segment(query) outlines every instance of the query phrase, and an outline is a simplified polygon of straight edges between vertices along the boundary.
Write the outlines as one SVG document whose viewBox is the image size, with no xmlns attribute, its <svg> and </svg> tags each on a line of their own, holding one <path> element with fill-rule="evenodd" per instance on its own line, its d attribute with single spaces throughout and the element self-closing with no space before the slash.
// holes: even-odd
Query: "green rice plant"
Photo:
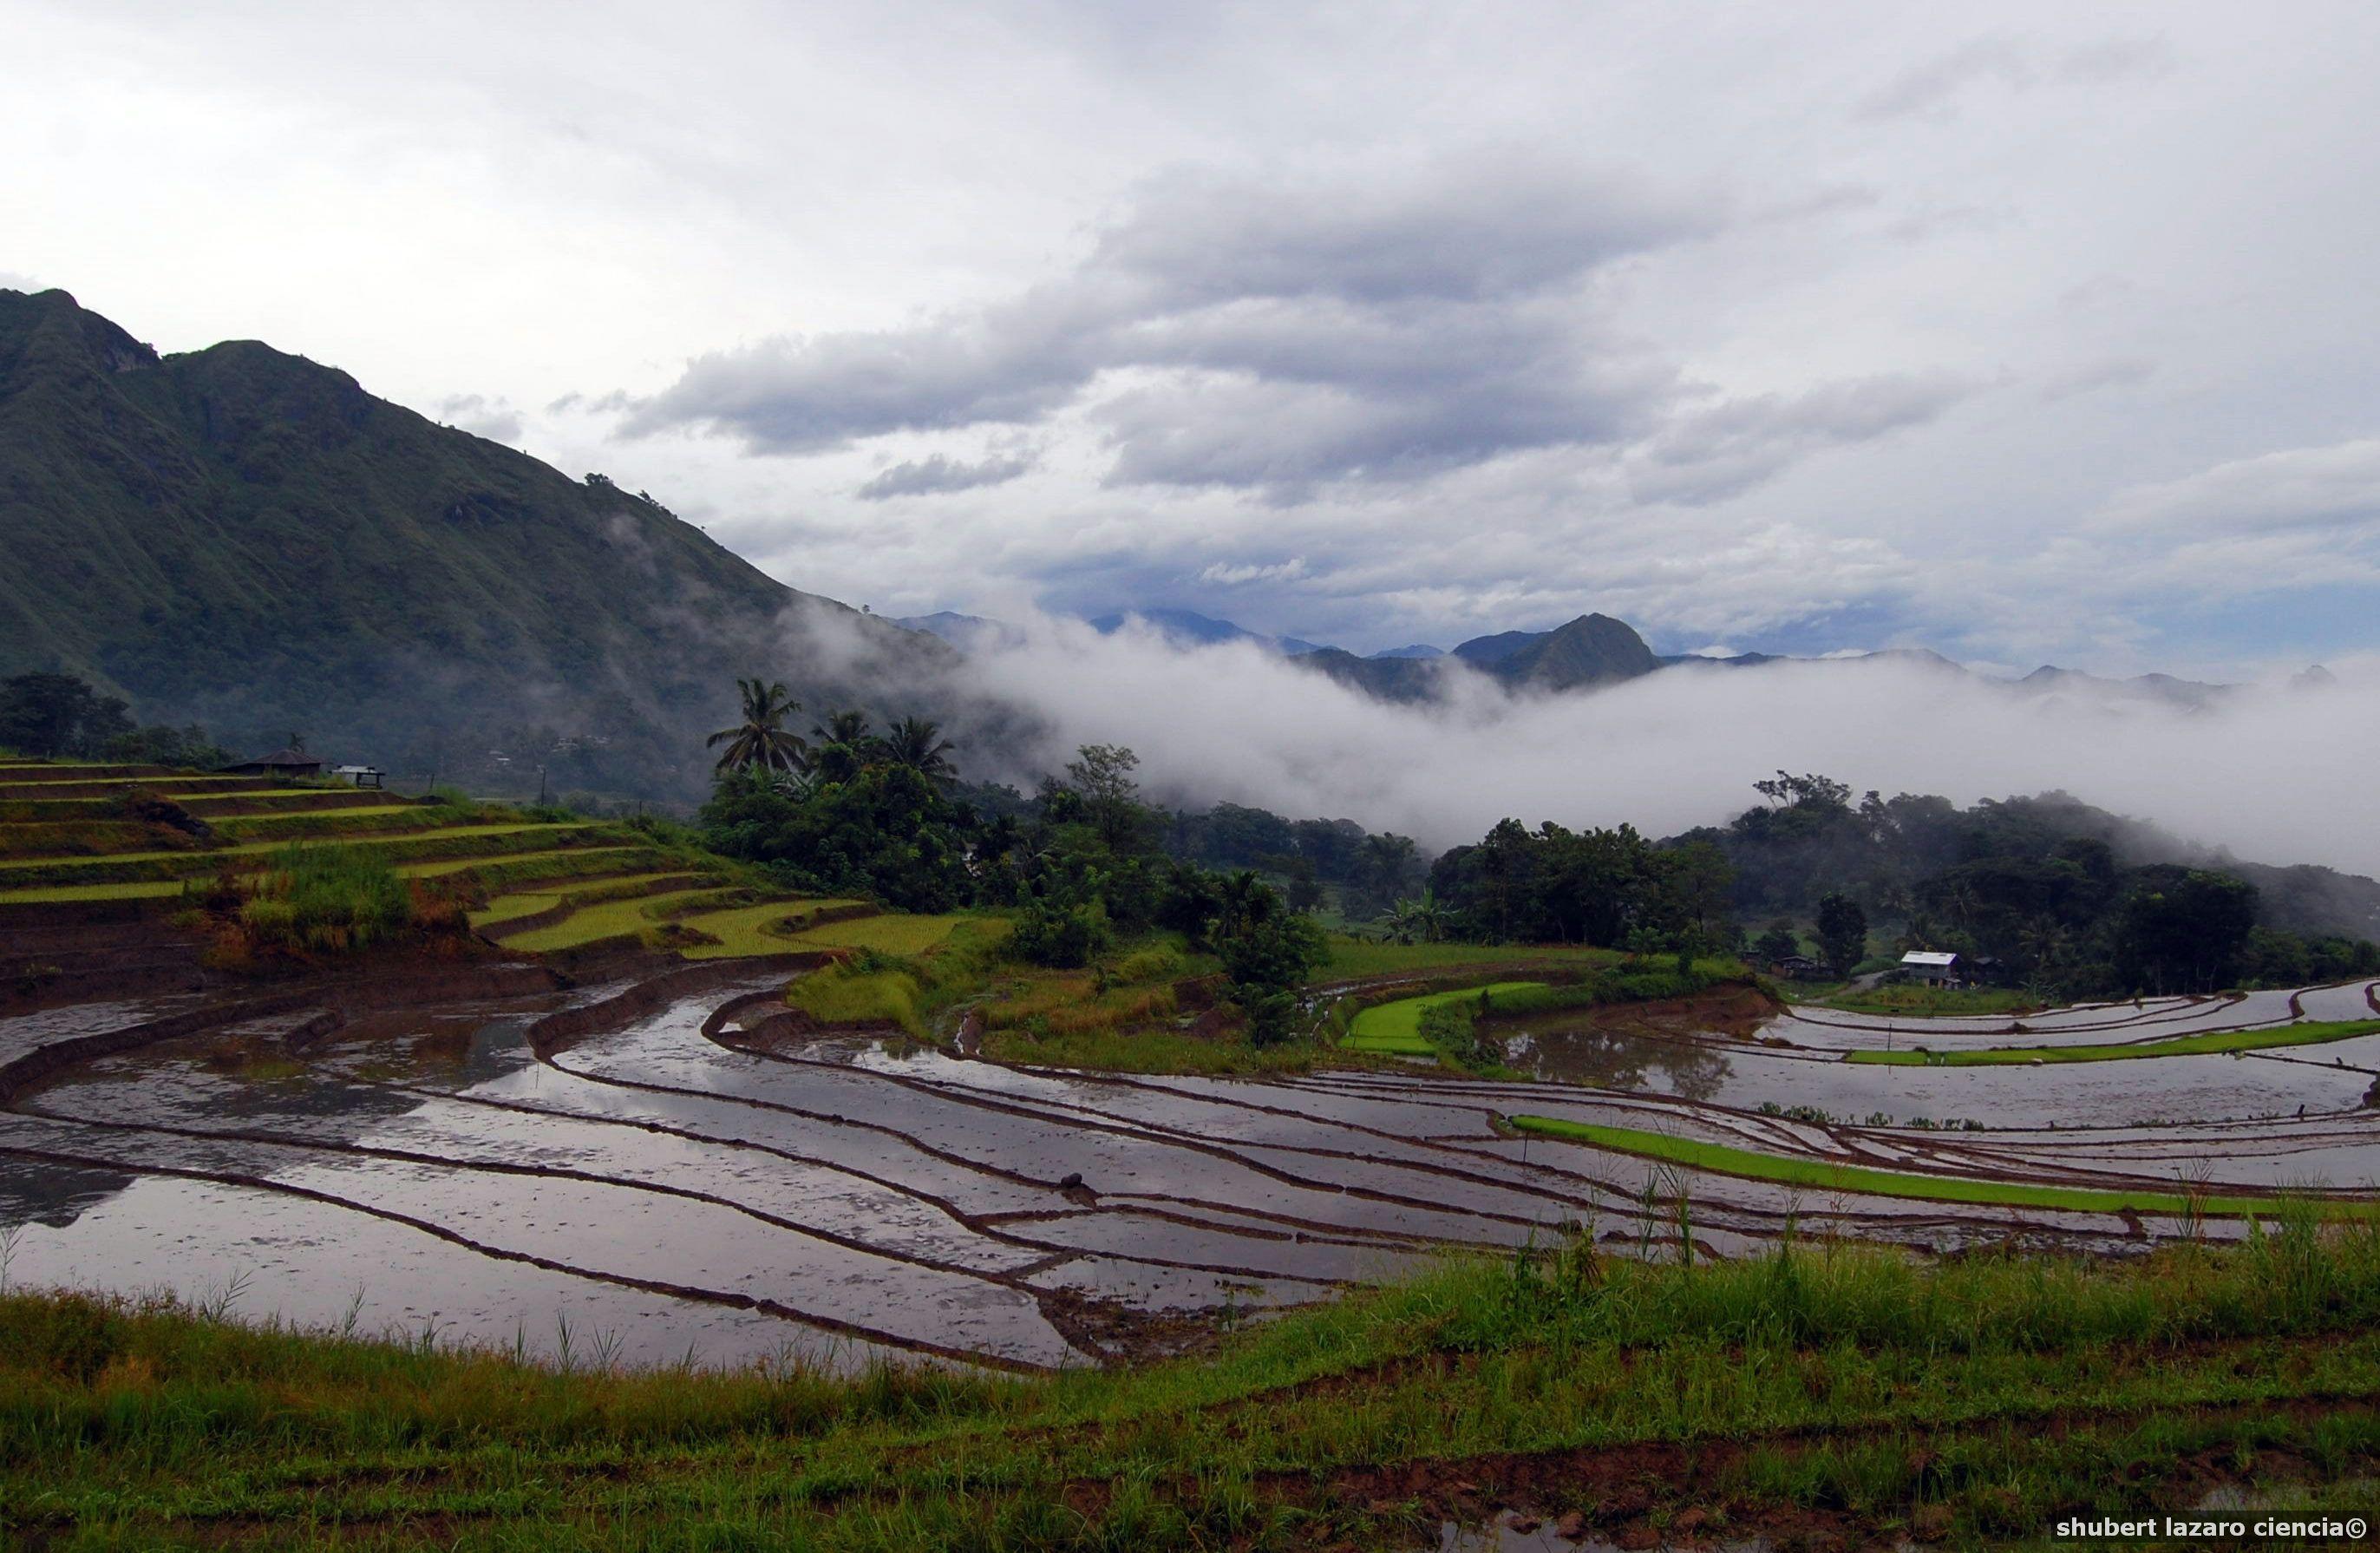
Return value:
<svg viewBox="0 0 2380 1553">
<path fill-rule="evenodd" d="M 568 949 L 601 941 L 647 934 L 658 929 L 667 916 L 695 906 L 719 901 L 735 894 L 731 889 L 702 887 L 598 902 L 575 911 L 561 922 L 504 939 L 506 949 L 540 953 Z"/>
<path fill-rule="evenodd" d="M 1543 987 L 1544 983 L 1505 982 L 1476 988 L 1463 988 L 1405 998 L 1365 1009 L 1355 1015 L 1341 1046 L 1352 1050 L 1400 1055 L 1436 1056 L 1439 1049 L 1420 1031 L 1424 1012 L 1449 1004 L 1476 1001 L 1484 992 L 1492 1003 L 1527 989 Z"/>
<path fill-rule="evenodd" d="M 787 989 L 786 1003 L 825 1025 L 893 1025 L 915 1036 L 926 1033 L 919 1009 L 921 989 L 918 977 L 906 969 L 851 963 L 832 965 L 796 978 Z"/>
<path fill-rule="evenodd" d="M 2048 1046 L 1931 1050 L 1859 1050 L 1846 1054 L 1845 1061 L 1872 1065 L 1947 1066 L 2022 1065 L 2119 1060 L 2271 1049 L 2325 1043 L 2380 1033 L 2380 1019 L 2339 1021 L 2304 1021 L 2263 1029 L 2209 1033 L 2128 1044 Z"/>
<path fill-rule="evenodd" d="M 692 945 L 680 951 L 688 960 L 791 953 L 807 947 L 796 941 L 820 911 L 860 907 L 862 902 L 846 899 L 780 899 L 713 912 L 696 913 L 679 919 L 682 926 L 717 940 L 714 944 Z"/>
<path fill-rule="evenodd" d="M 892 955 L 918 955 L 961 937 L 982 945 L 1004 936 L 1010 925 L 1006 919 L 966 915 L 912 915 L 890 913 L 814 925 L 799 934 L 797 947 L 867 948 Z"/>
<path fill-rule="evenodd" d="M 249 842 L 203 850 L 153 850 L 93 856 L 0 861 L 0 885 L 13 885 L 128 882 L 139 879 L 170 879 L 215 869 L 224 859 L 259 859 L 287 844 L 286 840 Z M 564 834 L 594 830 L 589 825 L 491 824 L 451 827 L 425 833 L 343 838 L 342 845 L 370 849 L 393 862 L 422 861 L 482 852 L 509 840 L 523 849 L 540 846 Z"/>
<path fill-rule="evenodd" d="M 2302 1211 L 2340 1217 L 2370 1217 L 2375 1205 L 2362 1203 L 2308 1204 L 2302 1197 L 2084 1188 L 1920 1174 L 1768 1154 L 1660 1132 L 1528 1115 L 1513 1115 L 1507 1119 L 1517 1130 L 1718 1173 L 1831 1192 L 1962 1203 L 2035 1207 L 2096 1213 L 2149 1213 L 2182 1218 L 2192 1214 L 2214 1216 L 2271 1216 Z"/>
<path fill-rule="evenodd" d="M 183 881 L 160 880 L 8 889 L 0 889 L 0 905 L 166 898 L 182 894 Z"/>
</svg>

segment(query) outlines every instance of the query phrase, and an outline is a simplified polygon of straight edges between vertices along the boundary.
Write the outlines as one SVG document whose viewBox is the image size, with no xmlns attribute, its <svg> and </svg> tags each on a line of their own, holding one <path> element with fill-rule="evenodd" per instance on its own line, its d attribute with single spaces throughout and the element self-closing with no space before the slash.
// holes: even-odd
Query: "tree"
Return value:
<svg viewBox="0 0 2380 1553">
<path fill-rule="evenodd" d="M 1327 939 L 1309 916 L 1285 909 L 1279 896 L 1250 874 L 1241 874 L 1224 883 L 1225 904 L 1208 935 L 1223 964 L 1229 984 L 1228 997 L 1246 1016 L 1252 1043 L 1272 1045 L 1294 1033 L 1298 1010 L 1297 993 L 1312 972 L 1328 959 Z"/>
<path fill-rule="evenodd" d="M 941 739 L 937 724 L 911 715 L 892 724 L 879 746 L 884 759 L 915 771 L 938 787 L 948 788 L 956 778 L 956 769 L 946 755 L 956 748 L 950 740 Z"/>
<path fill-rule="evenodd" d="M 1393 942 L 1435 944 L 1445 941 L 1450 929 L 1450 914 L 1439 906 L 1433 888 L 1426 886 L 1419 899 L 1399 899 L 1387 916 L 1388 935 Z"/>
<path fill-rule="evenodd" d="M 1310 912 L 1319 910 L 1325 899 L 1325 894 L 1316 876 L 1315 865 L 1308 858 L 1299 857 L 1292 860 L 1289 871 L 1288 904 L 1293 911 Z"/>
<path fill-rule="evenodd" d="M 1772 923 L 1755 943 L 1755 951 L 1762 960 L 1772 963 L 1802 954 L 1801 940 L 1790 921 L 1780 919 Z"/>
<path fill-rule="evenodd" d="M 1086 816 L 1105 846 L 1118 853 L 1138 850 L 1150 821 L 1149 812 L 1139 801 L 1137 785 L 1132 775 L 1138 765 L 1137 756 L 1127 746 L 1085 745 L 1078 750 L 1078 758 L 1065 766 L 1068 785 L 1080 800 Z"/>
<path fill-rule="evenodd" d="M 1866 956 L 1867 915 L 1856 901 L 1840 892 L 1830 892 L 1818 900 L 1816 911 L 1816 924 L 1825 960 L 1829 969 L 1839 975 L 1845 974 Z"/>
<path fill-rule="evenodd" d="M 2124 902 L 2118 932 L 2118 960 L 2137 980 L 2157 992 L 2211 992 L 2229 984 L 2250 938 L 2258 895 L 2255 886 L 2220 872 L 2161 866 L 2143 870 L 2143 882 Z"/>
<path fill-rule="evenodd" d="M 101 696 L 91 685 L 77 677 L 55 673 L 28 673 L 0 682 L 0 745 L 47 758 L 96 753 L 108 740 L 135 731 L 124 699 Z"/>
<path fill-rule="evenodd" d="M 713 733 L 706 741 L 707 747 L 725 746 L 713 767 L 718 773 L 754 768 L 768 772 L 799 770 L 807 753 L 807 743 L 783 727 L 786 716 L 800 709 L 782 682 L 764 685 L 757 679 L 737 680 L 742 704 L 742 720 L 737 726 Z"/>
</svg>

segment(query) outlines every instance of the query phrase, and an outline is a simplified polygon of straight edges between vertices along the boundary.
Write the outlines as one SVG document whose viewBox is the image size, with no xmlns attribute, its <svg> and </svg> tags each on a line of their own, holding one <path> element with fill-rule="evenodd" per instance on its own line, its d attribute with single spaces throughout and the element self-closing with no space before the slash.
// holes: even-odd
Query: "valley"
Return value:
<svg viewBox="0 0 2380 1553">
<path fill-rule="evenodd" d="M 2185 1324 L 2222 1280 L 2286 1253 L 2316 1257 L 2326 1287 L 2380 1291 L 2380 980 L 2016 1012 L 1868 1014 L 1785 1001 L 1723 957 L 1688 966 L 1591 948 L 1333 941 L 1300 993 L 1310 1033 L 1254 1048 L 1201 1007 L 1213 963 L 1186 945 L 1103 961 L 1097 984 L 1015 961 L 1012 911 L 892 912 L 860 898 L 788 892 L 688 832 L 152 769 L 24 761 L 0 765 L 0 1302 L 72 1289 L 164 1403 L 185 1384 L 384 1351 L 435 1397 L 468 1375 L 515 1375 L 589 1399 L 633 1482 L 662 1493 L 632 1513 L 596 1477 L 518 1497 L 427 1437 L 389 1460 L 380 1508 L 354 1499 L 359 1459 L 311 1489 L 258 1455 L 211 1501 L 163 1481 L 126 1525 L 232 1534 L 241 1516 L 336 1513 L 382 1547 L 503 1525 L 476 1505 L 540 1503 L 589 1535 L 588 1516 L 650 1514 L 680 1491 L 710 1495 L 749 1423 L 690 1449 L 597 1400 L 674 1376 L 685 1408 L 725 1404 L 736 1387 L 817 1399 L 808 1451 L 912 1470 L 905 1440 L 979 1441 L 994 1521 L 1062 1504 L 1085 1537 L 1196 1522 L 1258 1540 L 1567 1515 L 1619 1534 L 1696 1508 L 1712 1524 L 1878 1535 L 2015 1514 L 1979 1492 L 1916 1484 L 1815 1512 L 1732 1466 L 1703 1486 L 1580 1495 L 1584 1465 L 1541 1483 L 1532 1463 L 1590 1442 L 1675 1437 L 1689 1453 L 1710 1428 L 1776 1431 L 1796 1416 L 1964 1442 L 1989 1481 L 2027 1449 L 1926 1405 L 1718 1401 L 1682 1436 L 1631 1414 L 1601 1366 L 1692 1362 L 1585 1333 L 1612 1317 L 1580 1290 L 1663 1289 L 1653 1316 L 1691 1327 L 1699 1299 L 1777 1299 L 1765 1267 L 1797 1279 L 1972 1284 L 1972 1319 L 2001 1320 L 1998 1278 L 2064 1279 L 2075 1299 L 2130 1300 L 2139 1289 Z M 2100 1394 L 2161 1437 L 2290 1439 L 2276 1408 L 2311 1389 L 2380 1400 L 2380 1358 L 2337 1347 L 2236 1383 L 2110 1374 Z M 415 933 L 338 952 L 282 949 L 255 909 L 310 853 L 370 856 L 413 891 Z M 1141 1441 L 1192 1397 L 1248 1430 L 1237 1445 L 1129 1446 L 1251 1472 L 1238 1510 L 1162 1468 L 1132 1499 L 1085 1495 L 1109 1437 Z M 2029 1328 L 2021 1363 L 1986 1345 L 1925 1383 L 2022 1412 L 2096 1369 L 2096 1339 Z M 872 1547 L 869 1525 L 927 1535 L 808 1478 L 774 1493 L 827 1546 Z M 1535 1400 L 1503 1425 L 1458 1410 L 1440 1430 L 1383 1433 L 1417 1378 L 1469 1396 L 1519 1383 Z M 96 1480 L 7 1489 L 20 1526 L 91 1524 Z M 1053 1408 L 1094 1432 L 1062 1458 L 1009 1456 Z M 1318 1492 L 1269 1474 L 1293 1458 L 1395 1485 Z M 845 1417 L 852 1397 L 882 1388 L 930 1400 L 878 1425 Z M 358 1382 L 323 1372 L 301 1384 L 319 1428 Z M 2335 1302 L 2255 1328 L 2282 1346 L 2340 1317 Z M 40 1382 L 122 1409 L 117 1371 Z M 525 1464 L 554 1448 L 532 1413 L 499 1426 Z M 1324 1444 L 1309 1409 L 1334 1392 L 1368 1399 Z M 107 813 L 205 816 L 184 846 Z M 1588 1323 L 1553 1370 L 1531 1359 L 1547 1324 Z M 1542 1305 L 1521 1327 L 1464 1339 L 1528 1290 Z M 2380 1425 L 2338 1461 L 2380 1461 Z M 170 1460 L 164 1415 L 135 1428 Z M 2150 1450 L 2126 1424 L 2105 1449 Z"/>
</svg>

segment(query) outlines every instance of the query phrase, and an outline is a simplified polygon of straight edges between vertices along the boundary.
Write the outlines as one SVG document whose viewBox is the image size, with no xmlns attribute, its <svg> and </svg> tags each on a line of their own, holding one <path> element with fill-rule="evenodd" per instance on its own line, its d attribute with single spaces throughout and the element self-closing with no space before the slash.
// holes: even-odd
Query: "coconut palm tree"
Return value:
<svg viewBox="0 0 2380 1553">
<path fill-rule="evenodd" d="M 810 737 L 820 744 L 846 746 L 857 750 L 872 742 L 872 731 L 868 715 L 858 710 L 844 710 L 825 714 L 810 731 Z"/>
<path fill-rule="evenodd" d="M 956 768 L 945 756 L 956 746 L 941 737 L 938 724 L 910 715 L 892 724 L 880 742 L 883 757 L 891 764 L 911 768 L 937 786 L 946 786 L 956 779 Z"/>
<path fill-rule="evenodd" d="M 736 680 L 742 703 L 742 720 L 738 725 L 711 734 L 706 742 L 708 749 L 725 745 L 714 767 L 721 774 L 733 770 L 792 771 L 799 769 L 808 752 L 804 740 L 783 727 L 787 716 L 800 709 L 782 682 L 766 684 L 756 679 Z"/>
</svg>

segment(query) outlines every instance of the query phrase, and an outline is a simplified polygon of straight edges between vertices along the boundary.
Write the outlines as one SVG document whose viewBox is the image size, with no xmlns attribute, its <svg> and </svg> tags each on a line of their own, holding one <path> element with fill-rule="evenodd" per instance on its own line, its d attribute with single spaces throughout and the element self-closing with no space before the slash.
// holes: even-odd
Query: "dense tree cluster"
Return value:
<svg viewBox="0 0 2380 1553">
<path fill-rule="evenodd" d="M 1865 794 L 1854 801 L 1849 786 L 1820 776 L 1782 774 L 1756 786 L 1766 801 L 1724 827 L 1692 832 L 1682 839 L 1721 851 L 1735 871 L 1734 905 L 1745 917 L 1771 921 L 1755 948 L 1770 960 L 1802 951 L 1795 920 L 1813 923 L 1824 963 L 1840 973 L 1875 949 L 1942 948 L 1986 964 L 1998 977 L 2067 997 L 2196 992 L 2251 983 L 2295 984 L 2380 969 L 2380 948 L 2355 938 L 2276 928 L 2263 890 L 2236 868 L 2125 861 L 2116 843 L 2155 844 L 2159 838 L 2059 794 L 1979 803 L 1964 811 L 1940 796 Z M 2326 870 L 2253 870 L 2287 891 L 2302 873 L 2333 879 Z M 1882 944 L 1869 939 L 1871 922 L 1886 930 Z"/>
<path fill-rule="evenodd" d="M 978 904 L 1014 910 L 1013 952 L 1032 962 L 1063 969 L 1092 964 L 1122 940 L 1166 929 L 1221 959 L 1229 995 L 1259 1041 L 1281 1038 L 1294 1029 L 1297 990 L 1326 952 L 1320 929 L 1250 870 L 1222 875 L 1165 853 L 1166 817 L 1141 800 L 1132 750 L 1091 744 L 1028 800 L 1009 788 L 963 788 L 948 757 L 953 748 L 931 723 L 903 717 L 878 734 L 863 712 L 831 713 L 800 739 L 783 726 L 796 708 L 777 686 L 744 682 L 745 721 L 712 739 L 722 749 L 713 795 L 699 813 L 706 843 L 723 853 L 761 863 L 795 888 L 867 895 L 911 911 L 944 911 Z"/>
<path fill-rule="evenodd" d="M 71 758 L 207 769 L 228 764 L 233 757 L 213 743 L 202 727 L 137 726 L 124 699 L 104 695 L 79 676 L 36 672 L 0 680 L 0 746 L 43 758 Z"/>
<path fill-rule="evenodd" d="M 1548 821 L 1533 831 L 1510 818 L 1494 826 L 1478 845 L 1457 848 L 1439 858 L 1429 873 L 1431 910 L 1451 915 L 1453 933 L 1495 941 L 1562 942 L 1641 949 L 1731 947 L 1737 935 L 1731 914 L 1731 871 L 1724 854 L 1706 841 L 1656 845 L 1629 825 L 1574 831 Z"/>
<path fill-rule="evenodd" d="M 1222 801 L 1203 813 L 1178 813 L 1171 816 L 1166 832 L 1166 848 L 1175 856 L 1218 868 L 1252 870 L 1286 879 L 1292 905 L 1303 911 L 1321 904 L 1324 886 L 1338 887 L 1346 917 L 1359 921 L 1386 914 L 1423 879 L 1426 865 L 1413 838 L 1393 833 L 1371 834 L 1348 818 L 1294 820 L 1260 809 Z"/>
</svg>

